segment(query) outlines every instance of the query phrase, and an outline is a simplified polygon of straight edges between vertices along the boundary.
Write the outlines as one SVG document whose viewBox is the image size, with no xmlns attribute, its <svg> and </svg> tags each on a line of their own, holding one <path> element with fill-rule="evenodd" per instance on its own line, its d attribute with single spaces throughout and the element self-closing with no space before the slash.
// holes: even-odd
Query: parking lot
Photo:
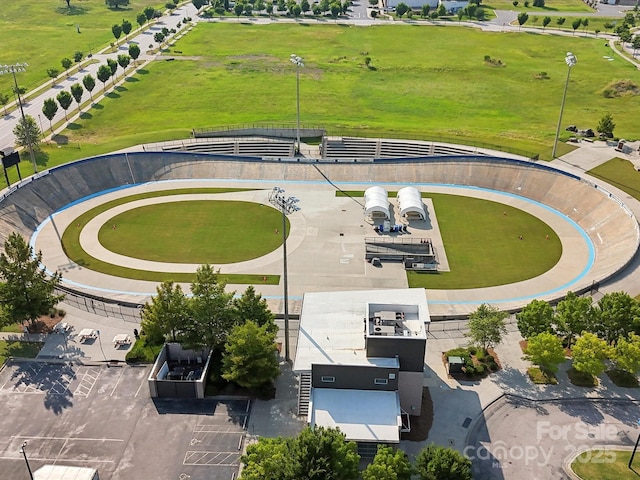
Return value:
<svg viewBox="0 0 640 480">
<path fill-rule="evenodd" d="M 97 468 L 103 480 L 156 478 L 183 480 L 229 480 L 236 476 L 250 413 L 250 401 L 219 402 L 214 400 L 150 399 L 146 381 L 150 367 L 118 366 L 85 366 L 31 362 L 8 363 L 0 373 L 0 415 L 4 418 L 0 435 L 0 470 L 2 477 L 14 480 L 29 479 L 28 471 L 20 449 L 24 441 L 28 442 L 26 451 L 29 464 L 34 471 L 45 464 L 71 465 Z"/>
</svg>

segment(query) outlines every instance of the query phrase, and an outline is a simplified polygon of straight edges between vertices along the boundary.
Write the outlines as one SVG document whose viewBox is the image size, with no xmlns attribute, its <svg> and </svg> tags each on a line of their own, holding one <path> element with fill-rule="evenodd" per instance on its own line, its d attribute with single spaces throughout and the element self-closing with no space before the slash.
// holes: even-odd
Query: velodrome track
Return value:
<svg viewBox="0 0 640 480">
<path fill-rule="evenodd" d="M 338 200 L 326 178 L 344 188 L 364 189 L 369 184 L 387 185 L 389 189 L 415 183 L 422 191 L 438 191 L 477 196 L 507 203 L 532 213 L 547 222 L 563 239 L 563 257 L 554 268 L 539 277 L 507 286 L 468 290 L 429 290 L 427 294 L 433 317 L 452 317 L 473 311 L 480 303 L 489 302 L 508 310 L 520 308 L 535 297 L 551 301 L 562 297 L 567 290 L 582 291 L 611 277 L 631 261 L 639 245 L 638 224 L 630 211 L 604 190 L 578 178 L 538 164 L 489 157 L 435 157 L 416 159 L 347 162 L 261 161 L 179 153 L 147 153 L 111 155 L 84 160 L 53 169 L 8 193 L 0 203 L 0 236 L 16 230 L 28 237 L 48 218 L 33 240 L 35 247 L 42 250 L 47 268 L 62 271 L 67 285 L 79 290 L 123 301 L 143 303 L 155 289 L 155 283 L 118 279 L 91 272 L 70 263 L 61 252 L 58 239 L 64 229 L 64 223 L 78 216 L 74 208 L 85 210 L 93 203 L 132 193 L 131 186 L 138 190 L 177 188 L 173 181 L 187 181 L 194 185 L 241 186 L 262 189 L 249 193 L 251 200 L 266 203 L 266 192 L 276 185 L 285 186 L 288 194 L 300 197 L 303 210 L 290 216 L 292 227 L 289 242 L 289 291 L 294 303 L 307 291 L 405 287 L 406 279 L 400 265 L 374 269 L 364 261 L 362 238 L 370 234 L 360 207 L 350 199 Z M 281 250 L 241 266 L 246 273 L 281 273 Z M 282 311 L 281 286 L 258 286 L 257 290 L 267 297 L 275 311 Z M 92 250 L 91 239 L 85 238 L 82 244 Z M 91 201 L 73 207 L 74 203 L 88 197 Z M 234 271 L 234 266 L 220 266 L 223 271 Z M 97 192 L 111 191 L 97 198 Z"/>
</svg>

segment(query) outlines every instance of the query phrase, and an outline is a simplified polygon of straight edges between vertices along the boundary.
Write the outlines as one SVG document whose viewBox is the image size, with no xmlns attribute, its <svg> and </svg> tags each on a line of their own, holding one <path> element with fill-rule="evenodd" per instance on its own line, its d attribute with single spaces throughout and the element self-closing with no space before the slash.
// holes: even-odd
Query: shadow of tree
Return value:
<svg viewBox="0 0 640 480">
<path fill-rule="evenodd" d="M 70 408 L 73 404 L 72 400 L 73 394 L 69 389 L 70 383 L 76 379 L 75 367 L 69 364 L 48 364 L 40 362 L 11 362 L 11 365 L 16 367 L 11 376 L 11 381 L 15 389 L 22 392 L 41 393 L 45 394 L 43 402 L 45 407 L 57 415 L 61 414 L 64 409 Z"/>
</svg>

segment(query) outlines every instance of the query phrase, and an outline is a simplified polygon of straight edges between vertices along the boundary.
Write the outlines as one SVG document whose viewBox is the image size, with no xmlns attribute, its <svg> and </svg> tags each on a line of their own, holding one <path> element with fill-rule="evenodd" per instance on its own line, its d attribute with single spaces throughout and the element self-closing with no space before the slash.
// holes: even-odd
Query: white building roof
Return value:
<svg viewBox="0 0 640 480">
<path fill-rule="evenodd" d="M 385 189 L 379 186 L 372 186 L 365 191 L 365 214 L 370 215 L 377 213 L 383 215 L 388 219 L 390 218 L 389 204 L 388 195 Z"/>
<path fill-rule="evenodd" d="M 348 440 L 365 442 L 400 443 L 401 412 L 398 391 L 356 390 L 344 389 L 314 388 L 312 392 L 309 412 L 309 422 L 312 427 L 317 426 L 339 428 L 346 436 Z"/>
<path fill-rule="evenodd" d="M 53 465 L 45 465 L 34 472 L 33 476 L 34 480 L 92 480 L 97 477 L 97 469 L 71 466 Z"/>
<path fill-rule="evenodd" d="M 430 321 L 425 290 L 420 288 L 404 289 L 352 291 L 306 293 L 303 299 L 296 353 L 293 368 L 294 372 L 311 371 L 311 364 L 371 364 L 375 359 L 367 359 L 365 345 L 365 331 L 370 309 L 373 304 L 388 306 L 395 305 L 405 305 L 418 306 L 418 312 L 412 326 L 414 330 L 420 328 L 424 333 L 424 323 Z"/>
<path fill-rule="evenodd" d="M 398 197 L 397 195 L 401 215 L 404 216 L 410 213 L 418 214 L 423 219 L 427 218 L 420 192 L 414 187 L 404 187 L 398 191 Z"/>
</svg>

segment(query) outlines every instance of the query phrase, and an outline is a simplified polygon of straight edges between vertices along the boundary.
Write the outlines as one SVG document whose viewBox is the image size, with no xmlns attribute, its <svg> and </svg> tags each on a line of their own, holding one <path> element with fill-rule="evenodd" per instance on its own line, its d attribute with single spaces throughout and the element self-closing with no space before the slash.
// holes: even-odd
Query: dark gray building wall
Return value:
<svg viewBox="0 0 640 480">
<path fill-rule="evenodd" d="M 370 336 L 366 338 L 366 347 L 367 357 L 376 357 L 391 358 L 398 356 L 400 363 L 400 371 L 407 371 L 422 372 L 424 367 L 424 360 L 426 348 L 426 338 L 384 337 Z"/>
<path fill-rule="evenodd" d="M 395 368 L 361 365 L 312 364 L 312 388 L 319 388 L 350 389 L 367 390 L 394 391 L 398 388 L 399 369 Z M 386 379 L 388 384 L 376 384 L 374 379 Z M 334 379 L 334 381 L 323 381 L 323 377 L 328 377 L 324 380 Z M 389 378 L 390 373 L 393 378 Z"/>
</svg>

